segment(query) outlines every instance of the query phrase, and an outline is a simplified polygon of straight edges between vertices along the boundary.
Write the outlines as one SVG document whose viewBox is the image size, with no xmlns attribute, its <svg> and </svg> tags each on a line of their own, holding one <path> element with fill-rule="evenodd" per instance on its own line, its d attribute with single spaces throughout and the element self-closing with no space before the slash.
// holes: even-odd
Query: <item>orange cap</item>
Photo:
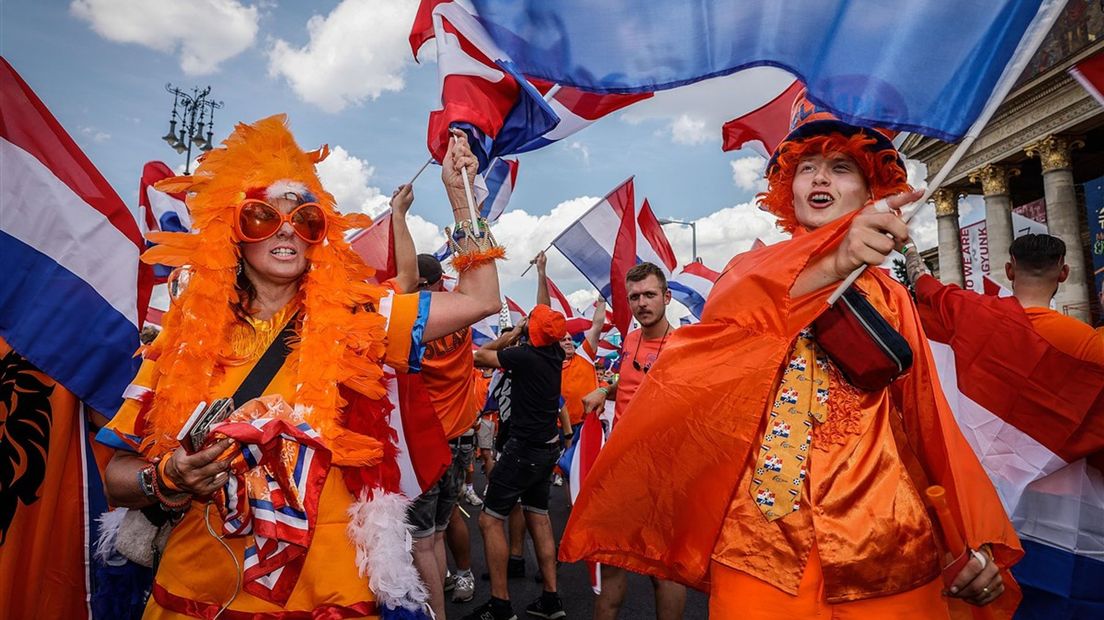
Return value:
<svg viewBox="0 0 1104 620">
<path fill-rule="evenodd" d="M 837 133 L 848 136 L 858 133 L 863 133 L 876 140 L 871 148 L 876 151 L 890 149 L 897 152 L 892 142 L 898 132 L 883 128 L 861 127 L 844 122 L 826 109 L 817 106 L 808 98 L 806 89 L 802 89 L 797 95 L 791 109 L 790 132 L 772 155 L 767 167 L 768 172 L 773 166 L 784 143 L 798 141 L 818 135 Z M 903 169 L 905 164 L 898 153 L 898 161 Z"/>
<path fill-rule="evenodd" d="M 537 304 L 529 314 L 528 328 L 530 341 L 534 346 L 540 347 L 559 342 L 566 333 L 566 322 L 564 316 L 560 313 L 543 304 Z"/>
</svg>

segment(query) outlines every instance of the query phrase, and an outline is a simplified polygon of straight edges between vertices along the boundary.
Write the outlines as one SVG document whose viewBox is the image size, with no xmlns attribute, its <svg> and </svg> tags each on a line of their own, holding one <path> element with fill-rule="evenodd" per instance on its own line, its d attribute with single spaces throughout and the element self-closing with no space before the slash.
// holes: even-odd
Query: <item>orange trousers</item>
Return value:
<svg viewBox="0 0 1104 620">
<path fill-rule="evenodd" d="M 795 597 L 759 579 L 714 561 L 711 565 L 711 586 L 709 616 L 712 620 L 796 620 L 810 618 L 841 620 L 859 619 L 866 620 L 896 619 L 907 618 L 911 620 L 947 620 L 950 616 L 946 600 L 942 594 L 942 583 L 939 578 L 913 590 L 893 595 L 844 603 L 832 604 L 825 600 L 823 576 L 818 554 L 814 546 Z"/>
</svg>

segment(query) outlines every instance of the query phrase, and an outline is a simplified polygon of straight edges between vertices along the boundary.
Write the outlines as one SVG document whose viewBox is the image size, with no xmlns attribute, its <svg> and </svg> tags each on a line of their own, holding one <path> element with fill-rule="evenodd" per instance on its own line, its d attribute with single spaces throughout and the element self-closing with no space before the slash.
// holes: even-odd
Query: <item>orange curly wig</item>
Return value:
<svg viewBox="0 0 1104 620">
<path fill-rule="evenodd" d="M 297 386 L 294 405 L 306 407 L 305 416 L 322 436 L 331 438 L 343 432 L 337 422 L 345 402 L 338 392 L 340 383 L 374 399 L 384 396 L 381 363 L 385 344 L 385 321 L 378 313 L 361 311 L 377 303 L 384 289 L 365 281 L 375 274 L 343 239 L 347 229 L 366 227 L 371 221 L 366 215 L 338 213 L 332 196 L 322 188 L 314 166 L 328 155 L 328 147 L 306 153 L 297 146 L 282 114 L 248 125 L 240 123 L 220 147 L 205 154 L 193 175 L 166 179 L 156 186 L 166 192 L 187 192 L 187 203 L 193 222 L 193 233 L 151 233 L 148 238 L 158 245 L 143 253 L 143 262 L 190 267 L 189 283 L 164 316 L 164 333 L 150 347 L 149 356 L 158 360 L 156 392 L 146 418 L 147 436 L 143 445 L 158 454 L 176 448 L 175 435 L 198 401 L 220 396 L 211 393 L 221 376 L 223 363 L 233 355 L 229 346 L 239 294 L 235 286 L 240 250 L 232 225 L 236 207 L 250 191 L 288 183 L 305 188 L 323 208 L 328 222 L 327 238 L 307 249 L 309 266 L 300 283 L 302 306 L 297 340 L 287 363 Z"/>
<path fill-rule="evenodd" d="M 836 133 L 815 136 L 798 141 L 783 142 L 779 147 L 775 164 L 767 172 L 768 190 L 757 195 L 757 201 L 760 208 L 778 217 L 777 226 L 790 234 L 799 226 L 795 213 L 792 186 L 797 164 L 803 158 L 814 155 L 831 154 L 843 154 L 855 161 L 863 175 L 874 200 L 912 190 L 907 181 L 907 174 L 898 161 L 898 153 L 892 149 L 873 151 L 874 139 L 860 132 L 850 136 Z"/>
</svg>

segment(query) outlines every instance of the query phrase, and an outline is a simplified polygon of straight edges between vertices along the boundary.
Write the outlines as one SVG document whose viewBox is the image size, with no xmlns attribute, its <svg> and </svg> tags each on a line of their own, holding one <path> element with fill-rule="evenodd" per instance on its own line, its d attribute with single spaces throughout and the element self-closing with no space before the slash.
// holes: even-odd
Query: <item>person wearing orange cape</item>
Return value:
<svg viewBox="0 0 1104 620">
<path fill-rule="evenodd" d="M 902 161 L 885 132 L 848 125 L 801 97 L 795 103 L 790 132 L 767 165 L 768 190 L 758 199 L 793 239 L 737 255 L 716 283 L 699 324 L 677 329 L 593 466 L 574 507 L 560 550 L 561 561 L 596 561 L 679 582 L 709 593 L 711 618 L 947 618 L 971 605 L 987 614 L 1010 617 L 1020 597 L 1008 569 L 1023 553 L 991 484 L 959 430 L 940 388 L 926 340 L 909 292 L 879 269 L 867 269 L 846 298 L 854 304 L 828 307 L 827 297 L 855 267 L 879 264 L 908 238 L 908 229 L 895 210 L 921 197 L 908 186 Z M 945 535 L 921 498 L 933 484 L 944 487 L 950 516 L 972 553 L 948 547 Z M 898 361 L 896 376 L 872 375 L 881 358 Z M 855 317 L 885 327 L 872 339 Z M 835 321 L 853 306 L 865 312 Z M 886 350 L 873 348 L 883 339 L 896 344 Z M 846 332 L 840 347 L 840 325 L 859 328 Z M 945 570 L 948 556 L 960 559 Z"/>
</svg>

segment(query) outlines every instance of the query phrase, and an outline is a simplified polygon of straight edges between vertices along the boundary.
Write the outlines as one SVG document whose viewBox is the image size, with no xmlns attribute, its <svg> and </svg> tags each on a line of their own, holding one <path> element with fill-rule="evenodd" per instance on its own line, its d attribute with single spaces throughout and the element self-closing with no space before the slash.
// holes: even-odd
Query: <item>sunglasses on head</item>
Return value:
<svg viewBox="0 0 1104 620">
<path fill-rule="evenodd" d="M 312 244 L 321 242 L 326 237 L 327 223 L 324 211 L 317 203 L 304 203 L 294 208 L 291 212 L 286 214 L 264 201 L 248 198 L 237 207 L 237 216 L 235 222 L 236 231 L 243 242 L 258 242 L 270 238 L 278 232 L 285 222 L 289 223 L 296 234 L 305 241 Z"/>
</svg>

